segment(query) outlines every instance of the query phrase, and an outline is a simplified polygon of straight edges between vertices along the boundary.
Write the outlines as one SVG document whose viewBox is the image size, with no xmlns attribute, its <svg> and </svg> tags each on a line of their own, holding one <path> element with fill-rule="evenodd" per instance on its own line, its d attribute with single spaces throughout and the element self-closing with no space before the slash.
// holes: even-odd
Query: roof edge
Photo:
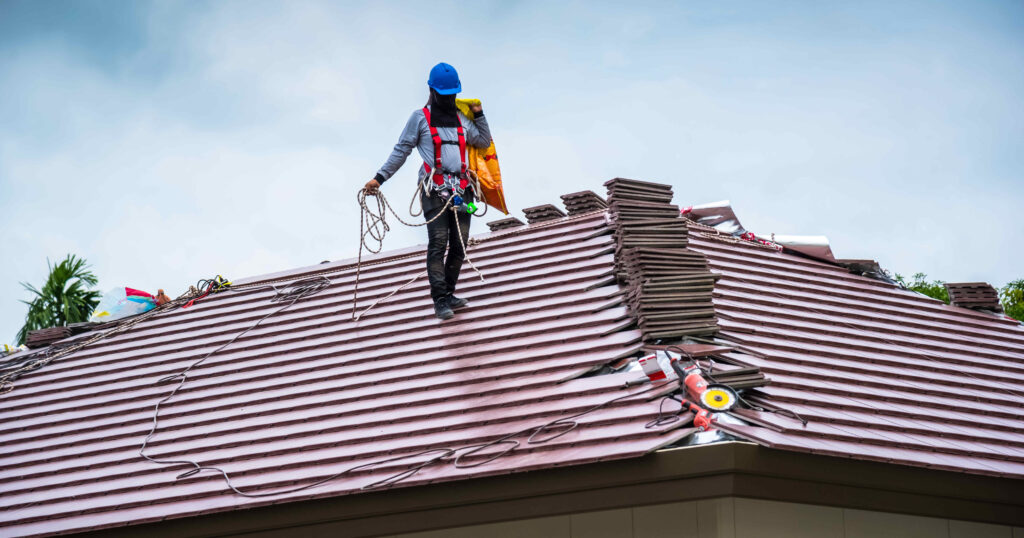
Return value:
<svg viewBox="0 0 1024 538">
<path fill-rule="evenodd" d="M 741 441 L 661 450 L 644 457 L 468 480 L 266 506 L 249 510 L 211 514 L 94 532 L 87 535 L 111 537 L 146 535 L 155 537 L 228 535 L 279 536 L 301 533 L 305 536 L 367 536 L 420 531 L 634 506 L 732 496 L 823 505 L 1018 526 L 1024 525 L 1024 481 L 770 449 Z"/>
</svg>

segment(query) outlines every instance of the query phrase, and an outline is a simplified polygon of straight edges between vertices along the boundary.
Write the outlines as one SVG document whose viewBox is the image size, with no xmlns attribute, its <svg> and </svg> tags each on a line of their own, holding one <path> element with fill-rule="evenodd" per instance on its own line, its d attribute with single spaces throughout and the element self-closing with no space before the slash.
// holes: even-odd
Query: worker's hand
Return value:
<svg viewBox="0 0 1024 538">
<path fill-rule="evenodd" d="M 364 190 L 369 193 L 373 193 L 377 192 L 378 188 L 380 187 L 380 183 L 375 179 L 372 179 L 366 183 L 364 187 Z"/>
<path fill-rule="evenodd" d="M 470 110 L 475 113 L 482 111 L 482 104 L 475 104 L 477 105 L 472 105 L 470 106 Z"/>
</svg>

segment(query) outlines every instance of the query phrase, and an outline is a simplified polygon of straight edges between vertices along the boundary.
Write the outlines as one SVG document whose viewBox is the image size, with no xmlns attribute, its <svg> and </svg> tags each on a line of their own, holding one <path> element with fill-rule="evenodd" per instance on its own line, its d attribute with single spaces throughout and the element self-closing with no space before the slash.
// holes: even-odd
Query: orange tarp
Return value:
<svg viewBox="0 0 1024 538">
<path fill-rule="evenodd" d="M 508 215 L 508 210 L 502 185 L 501 173 L 493 139 L 486 150 L 470 146 L 468 150 L 468 167 L 478 175 L 482 192 L 478 193 L 484 202 Z M 473 119 L 474 115 L 469 107 L 480 104 L 480 99 L 457 99 L 456 104 L 460 111 L 469 118 Z"/>
</svg>

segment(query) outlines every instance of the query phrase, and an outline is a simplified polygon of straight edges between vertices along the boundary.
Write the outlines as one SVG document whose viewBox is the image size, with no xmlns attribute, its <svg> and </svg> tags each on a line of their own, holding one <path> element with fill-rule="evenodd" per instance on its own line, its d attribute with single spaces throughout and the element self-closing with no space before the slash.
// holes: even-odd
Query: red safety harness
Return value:
<svg viewBox="0 0 1024 538">
<path fill-rule="evenodd" d="M 424 106 L 423 112 L 429 128 L 430 134 L 433 140 L 435 161 L 432 179 L 436 186 L 440 187 L 444 185 L 444 177 L 445 172 L 442 167 L 441 158 L 441 149 L 443 144 L 449 144 L 453 143 L 442 141 L 437 129 L 432 123 L 429 107 Z M 461 119 L 457 117 L 459 124 L 457 128 L 459 152 L 461 163 L 459 189 L 463 191 L 467 188 L 468 184 L 467 173 L 468 168 L 466 160 L 466 140 L 462 124 Z M 427 174 L 431 171 L 430 166 L 425 162 L 423 166 Z"/>
</svg>

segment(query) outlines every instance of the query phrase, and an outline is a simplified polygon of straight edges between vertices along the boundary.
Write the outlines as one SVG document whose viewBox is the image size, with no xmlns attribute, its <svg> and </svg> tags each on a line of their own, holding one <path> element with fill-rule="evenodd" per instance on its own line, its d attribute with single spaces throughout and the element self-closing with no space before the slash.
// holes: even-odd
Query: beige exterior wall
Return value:
<svg viewBox="0 0 1024 538">
<path fill-rule="evenodd" d="M 777 502 L 742 498 L 720 498 L 541 518 L 399 535 L 394 538 L 506 538 L 521 537 L 584 538 L 881 538 L 887 537 L 910 538 L 1024 538 L 1024 529 L 961 521 L 803 504 Z"/>
</svg>

